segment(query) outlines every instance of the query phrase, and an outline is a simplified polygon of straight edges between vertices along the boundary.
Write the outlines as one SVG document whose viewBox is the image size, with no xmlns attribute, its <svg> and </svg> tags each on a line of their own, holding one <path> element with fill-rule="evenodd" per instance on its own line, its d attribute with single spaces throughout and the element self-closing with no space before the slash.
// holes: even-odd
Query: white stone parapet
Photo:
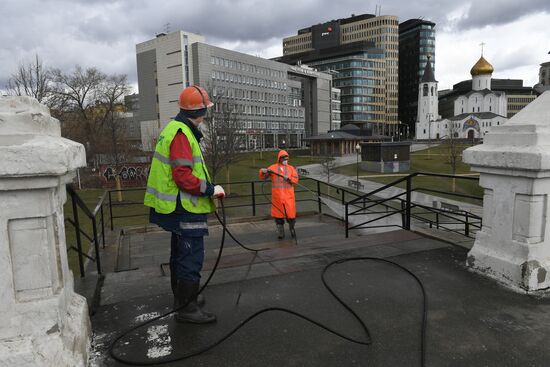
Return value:
<svg viewBox="0 0 550 367">
<path fill-rule="evenodd" d="M 485 137 L 483 144 L 465 150 L 463 156 L 464 162 L 471 165 L 472 170 L 480 172 L 480 184 L 484 189 L 483 227 L 477 234 L 475 243 L 468 255 L 467 265 L 479 272 L 487 275 L 515 289 L 531 292 L 550 288 L 550 209 L 549 205 L 550 185 L 550 91 L 546 91 L 517 114 L 505 125 L 493 127 Z"/>
<path fill-rule="evenodd" d="M 65 184 L 73 179 L 75 168 L 85 166 L 85 151 L 82 145 L 60 137 L 60 122 L 51 117 L 47 108 L 30 97 L 0 97 L 0 214 L 0 366 L 86 366 L 90 340 L 90 323 L 85 299 L 74 292 L 73 276 L 68 267 L 64 225 L 63 204 L 66 200 Z"/>
</svg>

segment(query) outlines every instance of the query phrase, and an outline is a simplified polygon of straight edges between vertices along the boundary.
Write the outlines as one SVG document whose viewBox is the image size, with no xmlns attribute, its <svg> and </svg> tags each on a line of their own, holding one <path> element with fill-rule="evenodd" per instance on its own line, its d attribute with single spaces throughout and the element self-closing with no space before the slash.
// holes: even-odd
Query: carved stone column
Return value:
<svg viewBox="0 0 550 367">
<path fill-rule="evenodd" d="M 550 91 L 540 96 L 508 121 L 505 125 L 493 127 L 485 137 L 483 144 L 464 150 L 463 161 L 470 164 L 473 170 L 480 172 L 480 185 L 484 188 L 483 229 L 477 234 L 475 243 L 468 256 L 468 266 L 481 273 L 490 276 L 511 287 L 527 291 L 536 291 L 550 287 L 550 218 L 549 205 L 550 183 Z"/>
<path fill-rule="evenodd" d="M 51 117 L 47 108 L 30 97 L 0 97 L 0 316 L 0 366 L 86 366 L 90 340 L 90 323 L 85 299 L 73 291 L 73 276 L 68 267 L 65 239 L 63 204 L 66 200 L 65 184 L 71 180 L 76 169 L 85 165 L 85 151 L 82 145 L 60 137 L 59 121 Z"/>
</svg>

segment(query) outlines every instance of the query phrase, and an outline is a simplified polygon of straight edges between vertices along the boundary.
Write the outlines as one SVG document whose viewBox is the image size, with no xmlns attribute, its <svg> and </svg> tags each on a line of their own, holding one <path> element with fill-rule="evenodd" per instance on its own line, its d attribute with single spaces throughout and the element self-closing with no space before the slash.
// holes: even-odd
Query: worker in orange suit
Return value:
<svg viewBox="0 0 550 367">
<path fill-rule="evenodd" d="M 289 156 L 285 149 L 278 152 L 278 162 L 266 168 L 260 169 L 260 180 L 266 180 L 271 177 L 272 185 L 272 202 L 271 215 L 275 220 L 278 232 L 278 238 L 283 239 L 285 235 L 284 232 L 284 218 L 287 220 L 292 238 L 296 237 L 295 229 L 296 215 L 296 209 L 294 187 L 298 182 L 298 177 L 296 169 L 292 166 L 288 164 Z"/>
</svg>

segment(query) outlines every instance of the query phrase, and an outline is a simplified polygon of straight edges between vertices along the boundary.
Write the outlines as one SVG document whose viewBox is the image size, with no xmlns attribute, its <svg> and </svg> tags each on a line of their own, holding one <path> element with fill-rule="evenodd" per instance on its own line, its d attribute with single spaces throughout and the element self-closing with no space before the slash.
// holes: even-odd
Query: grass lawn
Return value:
<svg viewBox="0 0 550 367">
<path fill-rule="evenodd" d="M 391 183 L 407 174 L 417 172 L 452 174 L 452 170 L 448 160 L 448 147 L 443 144 L 438 146 L 423 150 L 411 153 L 411 168 L 408 172 L 404 172 L 401 176 L 397 175 L 393 176 L 387 173 L 372 172 L 359 169 L 359 176 L 375 176 L 363 178 L 385 184 Z M 453 180 L 449 178 L 423 176 L 413 178 L 413 188 L 426 188 L 444 191 L 452 191 Z M 468 195 L 479 196 L 483 196 L 483 189 L 479 186 L 477 181 L 456 178 L 455 183 L 455 192 Z M 336 168 L 334 172 L 355 177 L 357 173 L 357 164 L 348 165 Z M 472 173 L 469 166 L 463 163 L 460 156 L 456 169 L 456 174 L 467 174 Z M 433 193 L 433 195 L 452 198 L 456 200 L 463 200 L 477 204 L 481 204 L 480 200 L 461 198 L 455 196 Z M 399 187 L 405 188 L 406 183 L 404 182 L 397 185 Z M 461 146 L 461 150 L 467 149 L 470 145 Z"/>
</svg>

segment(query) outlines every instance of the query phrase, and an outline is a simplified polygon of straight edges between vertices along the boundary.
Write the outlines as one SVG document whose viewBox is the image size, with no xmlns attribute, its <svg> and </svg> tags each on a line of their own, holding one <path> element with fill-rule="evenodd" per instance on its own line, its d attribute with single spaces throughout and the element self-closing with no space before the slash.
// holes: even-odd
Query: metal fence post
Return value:
<svg viewBox="0 0 550 367">
<path fill-rule="evenodd" d="M 406 226 L 406 214 L 404 208 L 405 210 L 405 203 L 402 199 L 401 202 L 401 212 L 402 224 L 402 228 L 405 228 Z"/>
<path fill-rule="evenodd" d="M 410 231 L 411 217 L 411 203 L 412 177 L 408 175 L 406 182 L 406 225 L 405 229 Z"/>
<path fill-rule="evenodd" d="M 104 216 L 103 203 L 102 201 L 100 209 L 101 215 L 101 221 L 102 239 L 102 247 L 105 248 L 105 233 Z"/>
<path fill-rule="evenodd" d="M 256 206 L 255 189 L 255 184 L 253 180 L 251 183 L 252 205 L 252 210 L 253 216 L 256 216 Z"/>
<path fill-rule="evenodd" d="M 114 222 L 113 217 L 112 202 L 111 191 L 108 191 L 109 197 L 109 203 L 110 217 L 111 231 L 115 230 L 114 229 Z"/>
<path fill-rule="evenodd" d="M 345 191 L 346 190 L 342 189 L 342 196 L 341 201 L 342 199 L 342 205 L 346 204 L 345 203 Z"/>
<path fill-rule="evenodd" d="M 99 247 L 97 229 L 96 218 L 94 217 L 93 216 L 92 220 L 94 247 L 96 256 L 95 257 L 98 275 L 102 274 L 101 273 L 101 267 L 100 258 Z"/>
<path fill-rule="evenodd" d="M 78 252 L 79 266 L 81 277 L 85 276 L 84 264 L 82 252 L 82 248 L 80 228 L 79 222 L 78 211 L 74 195 L 74 191 L 70 190 L 71 199 L 73 212 L 73 216 L 74 222 L 77 245 Z"/>
<path fill-rule="evenodd" d="M 348 220 L 348 205 L 346 202 L 345 207 L 345 237 L 347 238 L 349 237 Z"/>
<path fill-rule="evenodd" d="M 320 181 L 317 181 L 317 187 L 318 205 L 318 209 L 320 215 L 322 212 L 321 195 Z"/>
<path fill-rule="evenodd" d="M 437 211 L 436 216 L 436 228 L 439 229 L 439 214 Z"/>
<path fill-rule="evenodd" d="M 469 236 L 469 220 L 468 213 L 466 210 L 465 215 L 465 236 Z"/>
</svg>

